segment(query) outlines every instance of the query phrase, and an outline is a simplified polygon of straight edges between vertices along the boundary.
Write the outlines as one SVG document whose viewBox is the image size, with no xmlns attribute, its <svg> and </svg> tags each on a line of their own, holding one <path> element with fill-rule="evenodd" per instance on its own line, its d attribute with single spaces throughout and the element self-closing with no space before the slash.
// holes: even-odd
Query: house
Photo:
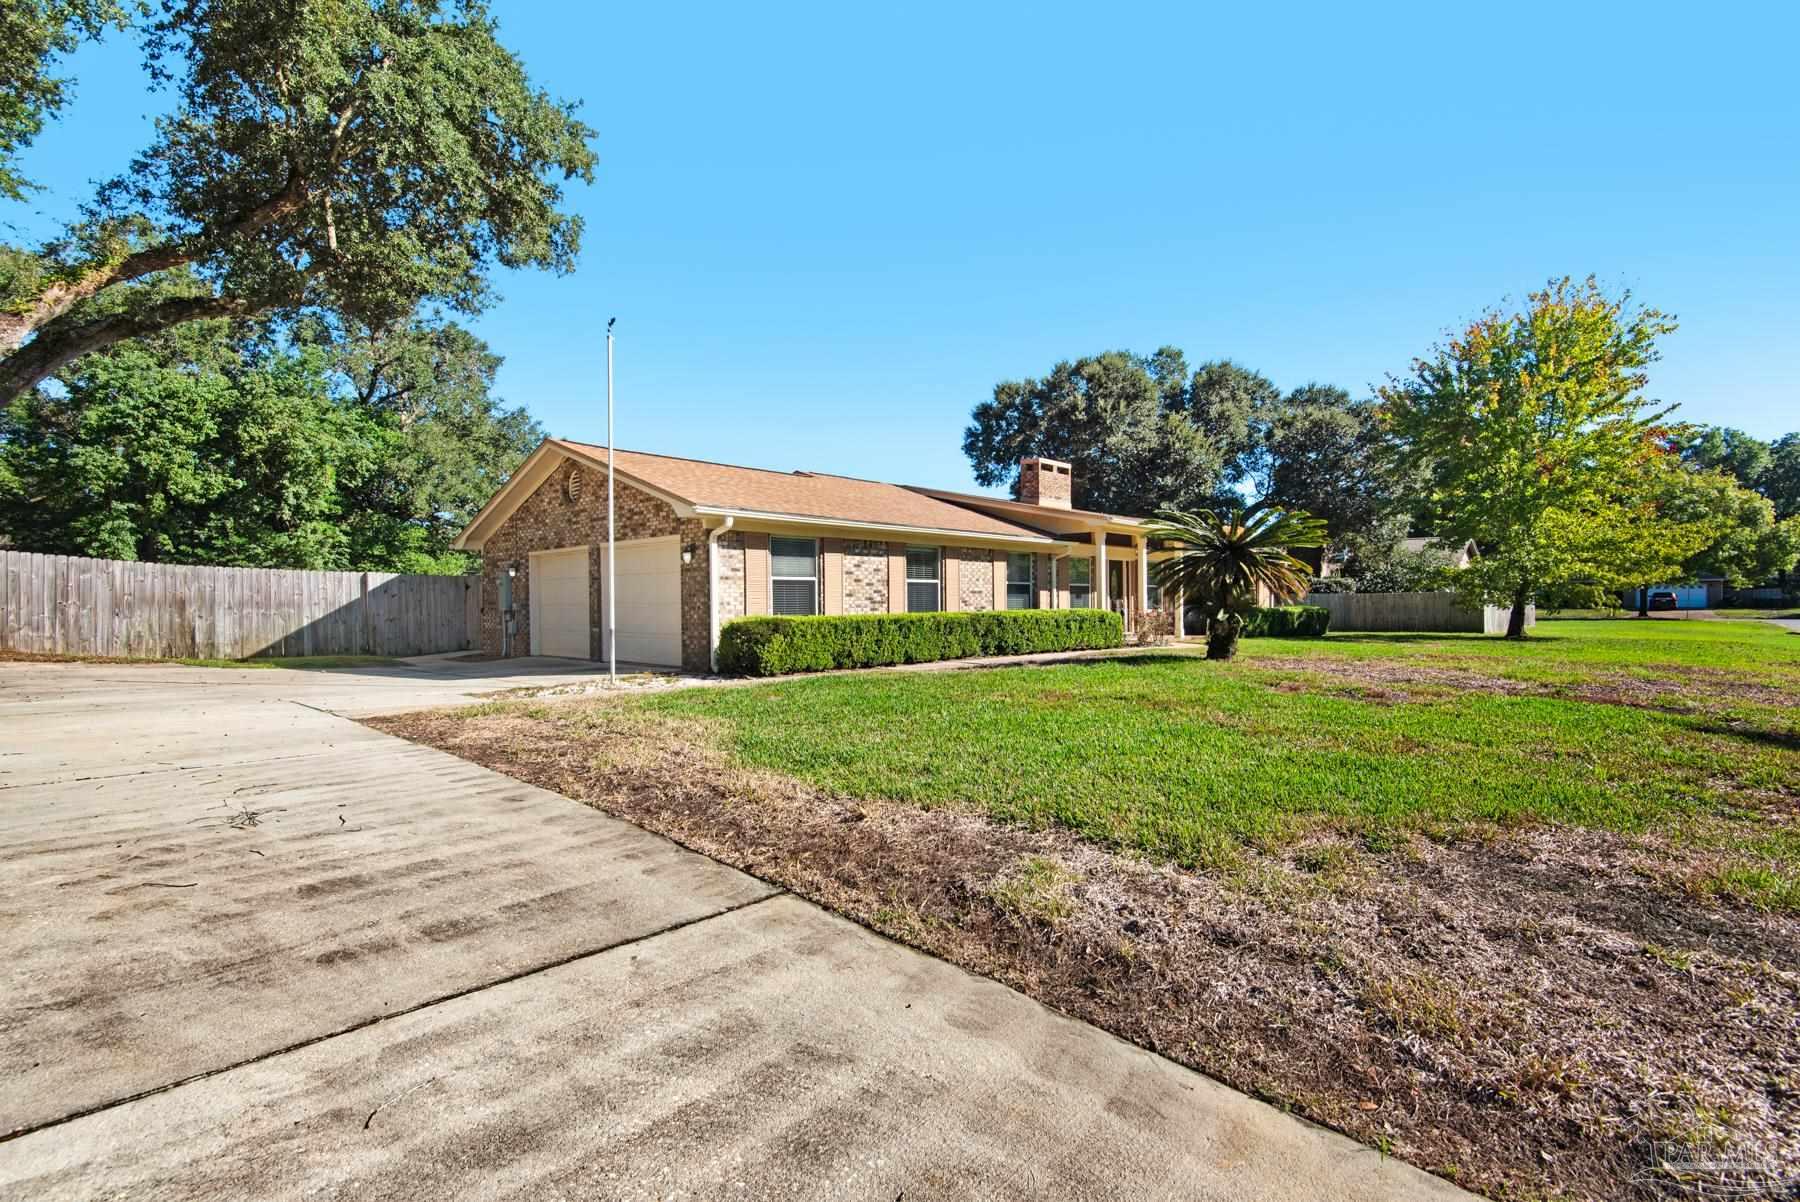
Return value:
<svg viewBox="0 0 1800 1202">
<path fill-rule="evenodd" d="M 1476 544 L 1472 539 L 1453 549 L 1440 544 L 1435 537 L 1406 537 L 1401 542 L 1402 549 L 1409 554 L 1417 554 L 1431 552 L 1448 556 L 1448 566 L 1457 569 L 1467 568 L 1473 560 L 1479 557 L 1479 551 Z"/>
<path fill-rule="evenodd" d="M 1709 609 L 1724 603 L 1727 581 L 1721 576 L 1702 576 L 1687 584 L 1660 584 L 1622 590 L 1619 595 L 1623 607 L 1634 609 L 1647 607 L 1649 594 L 1666 591 L 1675 594 L 1678 609 Z"/>
<path fill-rule="evenodd" d="M 1113 607 L 1132 629 L 1161 600 L 1147 578 L 1151 549 L 1142 519 L 1073 509 L 1071 465 L 1037 457 L 1022 461 L 1018 501 L 810 472 L 782 472 L 618 449 L 616 460 L 617 599 L 613 611 L 619 661 L 705 670 L 714 664 L 721 626 L 736 617 L 759 614 L 841 614 L 1016 608 Z M 602 446 L 549 438 L 534 451 L 456 540 L 457 548 L 481 552 L 481 646 L 486 653 L 606 659 L 607 450 Z"/>
</svg>

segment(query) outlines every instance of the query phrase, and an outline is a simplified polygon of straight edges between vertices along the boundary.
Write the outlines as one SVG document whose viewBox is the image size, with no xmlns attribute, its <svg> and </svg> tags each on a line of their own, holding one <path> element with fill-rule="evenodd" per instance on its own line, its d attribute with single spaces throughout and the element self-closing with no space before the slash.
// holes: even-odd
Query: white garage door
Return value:
<svg viewBox="0 0 1800 1202">
<path fill-rule="evenodd" d="M 679 667 L 681 660 L 681 621 L 678 537 L 618 543 L 617 550 L 617 609 L 615 617 L 618 661 Z"/>
<path fill-rule="evenodd" d="M 589 558 L 587 547 L 531 554 L 529 567 L 532 613 L 532 653 L 536 655 L 590 659 Z"/>
</svg>

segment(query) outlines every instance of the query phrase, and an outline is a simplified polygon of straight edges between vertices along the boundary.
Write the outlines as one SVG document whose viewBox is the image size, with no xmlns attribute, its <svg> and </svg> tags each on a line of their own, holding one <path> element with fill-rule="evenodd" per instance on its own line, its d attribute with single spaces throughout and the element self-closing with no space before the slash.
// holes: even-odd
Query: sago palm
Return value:
<svg viewBox="0 0 1800 1202">
<path fill-rule="evenodd" d="M 1245 612 L 1253 606 L 1260 587 L 1282 602 L 1304 595 L 1312 573 L 1308 565 L 1290 555 L 1289 548 L 1319 547 L 1325 539 L 1325 523 L 1301 511 L 1263 510 L 1254 514 L 1197 512 L 1163 509 L 1147 534 L 1179 554 L 1154 563 L 1152 574 L 1162 589 L 1180 589 L 1186 604 L 1199 603 L 1207 618 L 1208 658 L 1226 659 L 1234 655 Z"/>
</svg>

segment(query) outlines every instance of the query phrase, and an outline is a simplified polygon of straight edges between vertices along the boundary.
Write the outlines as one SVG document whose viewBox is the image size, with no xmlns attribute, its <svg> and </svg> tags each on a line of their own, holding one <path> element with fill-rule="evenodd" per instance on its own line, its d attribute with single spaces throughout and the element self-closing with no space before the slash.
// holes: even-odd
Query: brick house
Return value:
<svg viewBox="0 0 1800 1202">
<path fill-rule="evenodd" d="M 1091 607 L 1117 609 L 1131 628 L 1158 600 L 1147 571 L 1150 549 L 1141 519 L 1073 509 L 1070 465 L 1047 458 L 1023 461 L 1019 501 L 805 472 L 780 472 L 619 450 L 616 458 L 617 658 L 622 662 L 706 670 L 713 665 L 721 625 L 745 614 L 843 614 L 918 611 Z M 481 552 L 482 648 L 489 654 L 606 658 L 606 448 L 551 438 L 539 446 L 457 539 L 456 547 Z"/>
</svg>

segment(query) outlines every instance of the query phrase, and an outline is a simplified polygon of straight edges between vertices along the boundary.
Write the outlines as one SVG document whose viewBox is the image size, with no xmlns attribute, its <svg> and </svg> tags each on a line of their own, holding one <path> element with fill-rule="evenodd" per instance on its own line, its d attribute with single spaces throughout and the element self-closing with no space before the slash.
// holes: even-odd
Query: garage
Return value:
<svg viewBox="0 0 1800 1202">
<path fill-rule="evenodd" d="M 677 667 L 681 665 L 680 545 L 679 537 L 624 541 L 617 544 L 617 610 L 615 616 L 618 661 Z"/>
<path fill-rule="evenodd" d="M 589 556 L 588 548 L 583 546 L 535 553 L 530 556 L 530 610 L 531 654 L 536 655 L 584 659 L 591 659 Z"/>
</svg>

